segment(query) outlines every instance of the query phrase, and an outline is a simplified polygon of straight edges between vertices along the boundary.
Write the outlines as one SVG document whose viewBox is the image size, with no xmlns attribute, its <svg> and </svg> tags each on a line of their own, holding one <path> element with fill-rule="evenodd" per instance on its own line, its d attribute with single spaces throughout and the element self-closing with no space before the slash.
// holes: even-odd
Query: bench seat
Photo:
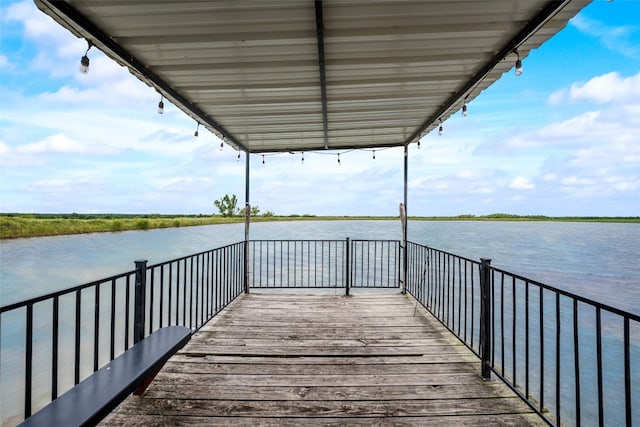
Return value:
<svg viewBox="0 0 640 427">
<path fill-rule="evenodd" d="M 125 352 L 66 392 L 27 419 L 20 425 L 25 427 L 40 426 L 44 427 L 61 426 L 67 427 L 95 425 L 114 409 L 129 395 L 150 380 L 171 356 L 189 341 L 191 334 L 191 329 L 180 326 L 169 326 L 156 331 L 130 348 Z"/>
</svg>

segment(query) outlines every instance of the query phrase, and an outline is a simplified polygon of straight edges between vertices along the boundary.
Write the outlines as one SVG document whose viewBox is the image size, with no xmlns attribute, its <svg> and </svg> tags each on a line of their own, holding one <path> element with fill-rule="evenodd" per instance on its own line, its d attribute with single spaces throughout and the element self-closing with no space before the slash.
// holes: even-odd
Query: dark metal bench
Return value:
<svg viewBox="0 0 640 427">
<path fill-rule="evenodd" d="M 188 327 L 172 326 L 157 330 L 68 391 L 24 421 L 20 426 L 63 426 L 67 427 L 95 425 L 114 409 L 129 395 L 140 388 L 146 386 L 169 358 L 189 341 L 192 332 Z"/>
</svg>

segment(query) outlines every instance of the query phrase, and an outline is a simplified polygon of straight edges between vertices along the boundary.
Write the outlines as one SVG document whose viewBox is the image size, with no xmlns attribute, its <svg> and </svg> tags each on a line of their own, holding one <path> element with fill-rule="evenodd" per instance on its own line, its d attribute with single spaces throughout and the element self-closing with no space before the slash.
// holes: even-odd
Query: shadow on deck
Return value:
<svg viewBox="0 0 640 427">
<path fill-rule="evenodd" d="M 103 425 L 312 425 L 543 425 L 542 420 L 502 382 L 481 380 L 479 360 L 408 295 L 365 293 L 352 296 L 258 293 L 244 295 L 201 329 L 182 350 L 170 359 L 142 397 L 131 396 L 103 421 Z"/>
</svg>

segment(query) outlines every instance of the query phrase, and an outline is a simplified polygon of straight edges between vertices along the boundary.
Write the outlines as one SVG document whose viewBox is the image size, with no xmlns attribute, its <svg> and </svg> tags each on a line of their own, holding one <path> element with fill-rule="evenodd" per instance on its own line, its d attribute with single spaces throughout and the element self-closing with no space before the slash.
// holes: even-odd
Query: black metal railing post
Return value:
<svg viewBox="0 0 640 427">
<path fill-rule="evenodd" d="M 483 379 L 490 379 L 491 375 L 491 366 L 490 362 L 491 348 L 491 291 L 490 280 L 491 280 L 490 269 L 491 259 L 482 258 L 480 266 L 480 288 L 481 292 L 480 307 L 480 349 L 482 366 L 481 370 Z"/>
<path fill-rule="evenodd" d="M 145 316 L 144 308 L 145 304 L 146 278 L 147 260 L 137 260 L 135 263 L 135 276 L 134 299 L 134 330 L 133 332 L 134 344 L 139 342 L 144 338 Z"/>
<path fill-rule="evenodd" d="M 351 272 L 350 261 L 350 238 L 348 237 L 346 238 L 345 257 L 345 295 L 349 297 L 350 287 Z"/>
</svg>

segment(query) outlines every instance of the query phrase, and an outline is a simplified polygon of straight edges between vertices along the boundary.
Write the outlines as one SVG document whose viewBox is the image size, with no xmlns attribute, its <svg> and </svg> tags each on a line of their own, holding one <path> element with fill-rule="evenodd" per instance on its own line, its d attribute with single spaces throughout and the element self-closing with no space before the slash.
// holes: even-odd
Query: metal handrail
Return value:
<svg viewBox="0 0 640 427">
<path fill-rule="evenodd" d="M 21 370 L 21 378 L 3 378 L 3 389 L 10 387 L 13 395 L 21 395 L 22 415 L 25 419 L 38 409 L 87 377 L 152 332 L 165 326 L 180 325 L 196 331 L 244 291 L 244 242 L 241 242 L 152 265 L 143 260 L 136 262 L 136 269 L 103 279 L 0 307 L 1 354 L 3 363 L 12 363 L 11 367 L 2 369 L 7 376 Z M 36 372 L 45 372 L 50 378 L 34 381 Z"/>
<path fill-rule="evenodd" d="M 480 358 L 483 376 L 488 377 L 493 373 L 501 379 L 550 425 L 578 425 L 585 420 L 590 424 L 630 425 L 640 417 L 640 390 L 632 385 L 639 382 L 637 369 L 632 371 L 632 358 L 640 356 L 640 316 L 492 266 L 489 260 L 476 261 L 444 251 L 410 242 L 407 247 L 409 262 L 407 291 Z M 588 363 L 595 366 L 594 373 L 584 367 Z M 620 396 L 619 399 L 606 399 L 605 396 Z"/>
<path fill-rule="evenodd" d="M 246 288 L 345 288 L 347 295 L 350 288 L 363 286 L 399 288 L 402 278 L 407 277 L 403 287 L 481 360 L 481 375 L 486 378 L 494 374 L 508 385 L 550 425 L 579 424 L 583 418 L 594 424 L 630 424 L 640 417 L 638 378 L 632 359 L 640 354 L 640 316 L 593 300 L 492 266 L 488 258 L 478 261 L 412 242 L 403 247 L 401 242 L 392 240 L 347 240 L 256 240 L 241 242 L 151 265 L 139 260 L 134 270 L 20 302 L 0 307 L 0 327 L 2 344 L 18 345 L 17 353 L 22 352 L 24 417 L 54 398 L 144 337 L 163 326 L 180 325 L 197 330 L 243 292 Z M 33 389 L 33 372 L 43 365 L 49 365 L 50 381 L 45 381 L 48 391 Z M 50 358 L 43 362 L 34 357 L 44 347 L 50 348 Z M 9 326 L 13 322 L 25 330 L 15 341 Z M 585 368 L 585 360 L 596 366 L 593 379 Z M 619 405 L 604 398 L 617 393 L 621 396 Z M 72 367 L 61 363 L 67 353 L 73 362 Z M 2 348 L 3 355 L 14 350 Z M 249 263 L 245 268 L 247 250 Z"/>
</svg>

